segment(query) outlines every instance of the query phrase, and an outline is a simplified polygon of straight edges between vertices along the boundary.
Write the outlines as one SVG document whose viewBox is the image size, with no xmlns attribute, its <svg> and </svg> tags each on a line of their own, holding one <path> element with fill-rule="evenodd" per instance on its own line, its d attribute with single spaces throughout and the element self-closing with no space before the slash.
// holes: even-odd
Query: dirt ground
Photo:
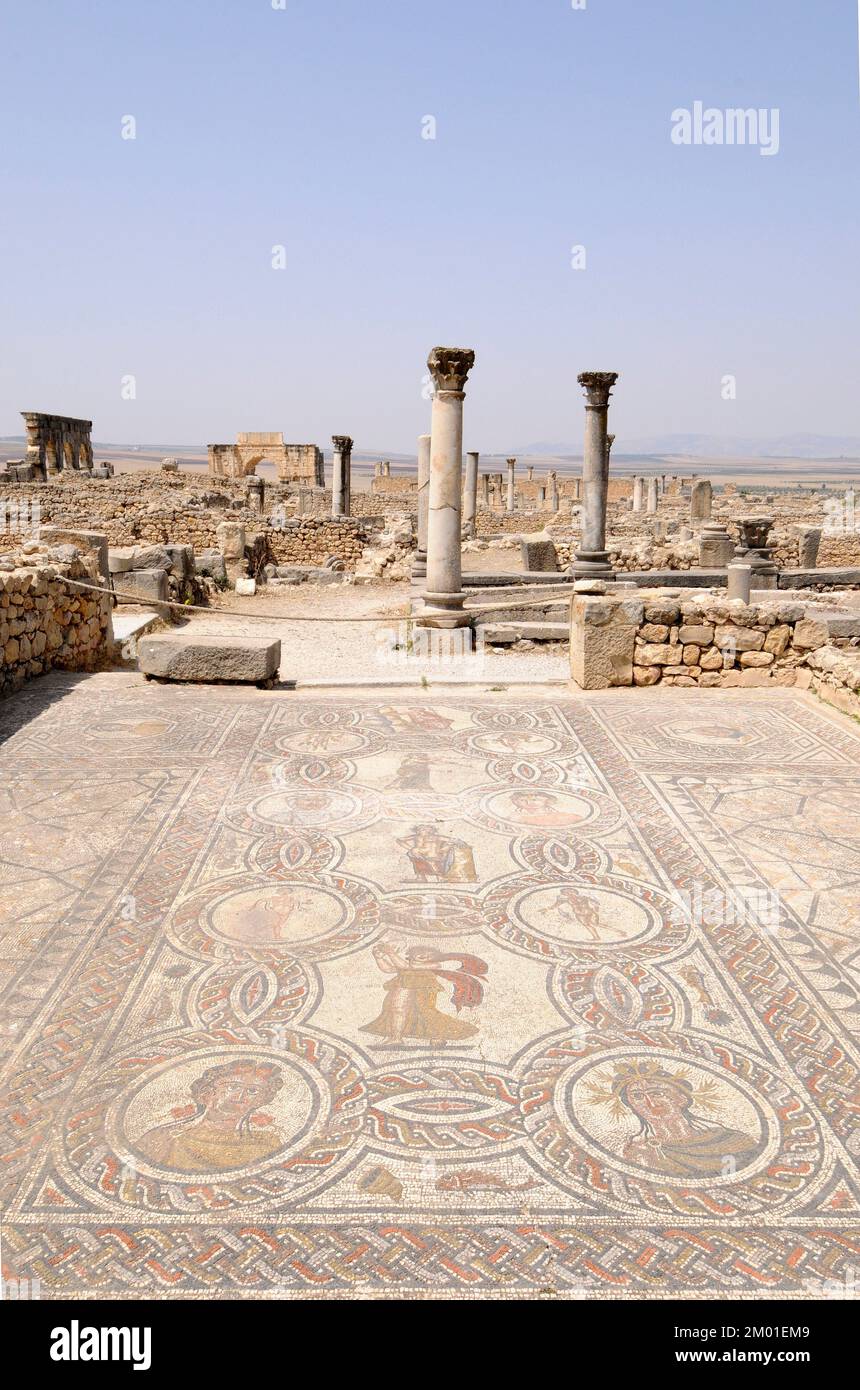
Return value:
<svg viewBox="0 0 860 1390">
<path fill-rule="evenodd" d="M 242 598 L 232 592 L 217 595 L 210 612 L 189 614 L 189 623 L 196 631 L 279 638 L 282 645 L 281 680 L 303 683 L 393 683 L 426 684 L 485 680 L 489 683 L 567 681 L 569 672 L 567 648 L 553 643 L 519 651 L 483 650 L 444 658 L 416 651 L 416 630 L 409 620 L 410 585 L 405 582 L 387 585 L 332 585 L 323 587 L 307 584 L 283 590 L 262 590 L 252 597 Z"/>
</svg>

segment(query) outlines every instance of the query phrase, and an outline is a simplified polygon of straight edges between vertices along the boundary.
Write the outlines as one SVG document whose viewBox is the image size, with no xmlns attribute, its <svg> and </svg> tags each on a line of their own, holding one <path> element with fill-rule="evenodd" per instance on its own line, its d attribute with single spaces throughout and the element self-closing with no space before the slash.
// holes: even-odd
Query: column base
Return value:
<svg viewBox="0 0 860 1390">
<path fill-rule="evenodd" d="M 416 617 L 416 621 L 422 626 L 443 629 L 466 628 L 472 626 L 473 615 L 465 610 L 463 606 L 466 596 L 465 592 L 453 593 L 437 593 L 426 591 L 423 595 L 424 607 Z"/>
<path fill-rule="evenodd" d="M 427 552 L 418 550 L 414 556 L 411 568 L 411 577 L 413 581 L 419 579 L 425 579 L 427 571 Z"/>
<path fill-rule="evenodd" d="M 570 568 L 570 572 L 582 578 L 597 578 L 606 579 L 614 577 L 614 572 L 608 556 L 608 552 L 585 552 L 576 554 Z"/>
</svg>

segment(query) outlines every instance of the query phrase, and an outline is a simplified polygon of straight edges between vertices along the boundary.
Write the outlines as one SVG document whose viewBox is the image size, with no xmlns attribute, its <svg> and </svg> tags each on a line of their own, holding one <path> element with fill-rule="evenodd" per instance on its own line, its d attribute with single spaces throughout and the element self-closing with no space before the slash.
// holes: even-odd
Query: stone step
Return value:
<svg viewBox="0 0 860 1390">
<path fill-rule="evenodd" d="M 463 573 L 462 578 L 463 589 L 467 592 L 473 589 L 492 589 L 506 586 L 527 584 L 542 586 L 548 584 L 572 586 L 576 576 L 565 572 L 557 573 L 534 571 L 530 572 L 517 571 L 513 572 L 489 573 Z"/>
<path fill-rule="evenodd" d="M 539 606 L 526 606 L 513 601 L 503 605 L 497 602 L 491 605 L 467 605 L 467 611 L 476 623 L 490 623 L 494 625 L 514 622 L 521 623 L 569 622 L 570 610 L 570 599 L 557 602 L 550 601 Z"/>
<path fill-rule="evenodd" d="M 485 643 L 492 646 L 510 645 L 520 640 L 529 640 L 539 642 L 565 642 L 569 640 L 570 627 L 569 622 L 544 622 L 525 621 L 515 622 L 488 623 L 480 628 Z"/>
<path fill-rule="evenodd" d="M 112 615 L 113 632 L 115 641 L 124 644 L 135 638 L 139 638 L 161 620 L 159 614 L 152 610 L 142 610 L 138 608 L 117 608 Z"/>
<path fill-rule="evenodd" d="M 138 639 L 138 668 L 149 679 L 201 682 L 236 682 L 264 684 L 277 678 L 281 654 L 281 642 L 276 639 L 177 633 L 165 633 Z"/>
</svg>

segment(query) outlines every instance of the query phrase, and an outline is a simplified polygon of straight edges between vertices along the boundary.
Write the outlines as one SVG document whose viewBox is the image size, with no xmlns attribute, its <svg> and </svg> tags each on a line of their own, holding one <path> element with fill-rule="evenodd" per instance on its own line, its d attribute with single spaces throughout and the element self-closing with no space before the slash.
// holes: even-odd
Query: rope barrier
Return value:
<svg viewBox="0 0 860 1390">
<path fill-rule="evenodd" d="M 283 614 L 262 614 L 226 608 L 216 608 L 178 602 L 174 600 L 151 600 L 151 607 L 158 609 L 167 607 L 184 612 L 198 612 L 210 615 L 238 617 L 270 623 L 274 621 L 296 623 L 300 622 L 345 624 L 366 623 L 383 623 L 389 620 L 383 615 L 349 618 Z M 514 606 L 521 610 L 544 609 L 550 604 L 565 601 L 557 596 L 549 596 L 541 600 L 485 605 L 463 611 L 480 617 L 493 612 L 504 612 Z M 81 589 L 97 592 L 103 595 L 111 593 L 118 598 L 146 608 L 147 604 L 138 594 L 130 594 L 62 576 L 57 576 L 62 582 Z M 420 612 L 389 616 L 405 620 L 420 618 Z M 511 588 L 530 587 L 526 585 L 516 585 Z"/>
</svg>

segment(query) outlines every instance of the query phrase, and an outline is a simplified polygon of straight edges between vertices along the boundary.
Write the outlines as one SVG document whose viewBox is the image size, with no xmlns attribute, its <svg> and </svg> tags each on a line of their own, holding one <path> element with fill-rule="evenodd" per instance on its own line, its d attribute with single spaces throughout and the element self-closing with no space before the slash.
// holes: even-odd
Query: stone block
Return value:
<svg viewBox="0 0 860 1390">
<path fill-rule="evenodd" d="M 715 631 L 715 643 L 720 648 L 728 648 L 738 652 L 760 650 L 763 646 L 765 638 L 765 633 L 756 629 L 737 627 L 733 625 L 719 625 Z"/>
<path fill-rule="evenodd" d="M 235 591 L 237 595 L 244 596 L 253 596 L 256 592 L 256 582 L 254 578 L 250 577 L 238 577 L 235 583 Z"/>
<path fill-rule="evenodd" d="M 818 555 L 822 533 L 822 529 L 799 525 L 794 528 L 798 541 L 798 567 L 803 568 L 816 568 L 818 561 Z"/>
<path fill-rule="evenodd" d="M 224 557 L 225 561 L 236 560 L 243 560 L 246 541 L 244 526 L 240 522 L 224 521 L 218 524 L 216 531 L 218 542 L 218 547 Z"/>
<path fill-rule="evenodd" d="M 680 606 L 676 604 L 646 604 L 644 616 L 647 622 L 670 626 L 678 621 L 680 614 Z"/>
<path fill-rule="evenodd" d="M 167 571 L 171 569 L 172 565 L 171 557 L 168 547 L 164 545 L 134 546 L 131 551 L 132 563 L 130 567 L 134 570 L 146 570 L 161 569 Z"/>
<path fill-rule="evenodd" d="M 791 629 L 785 623 L 772 628 L 767 634 L 764 644 L 764 651 L 777 656 L 782 656 L 788 647 L 791 635 Z"/>
<path fill-rule="evenodd" d="M 131 548 L 110 548 L 108 554 L 108 567 L 111 575 L 124 574 L 133 568 Z"/>
<path fill-rule="evenodd" d="M 194 556 L 193 547 L 189 544 L 169 543 L 164 547 L 170 559 L 170 570 L 179 579 L 184 580 L 190 577 L 194 568 Z"/>
<path fill-rule="evenodd" d="M 772 653 L 765 651 L 749 651 L 741 653 L 739 663 L 742 668 L 764 668 L 769 666 L 774 662 L 774 657 Z"/>
<path fill-rule="evenodd" d="M 57 525 L 40 526 L 39 538 L 43 543 L 50 546 L 64 543 L 72 545 L 82 551 L 95 553 L 97 557 L 99 572 L 105 580 L 109 580 L 109 554 L 107 536 L 101 532 L 68 528 Z"/>
<path fill-rule="evenodd" d="M 613 598 L 578 596 L 573 599 L 570 644 L 571 676 L 582 689 L 599 689 L 633 685 L 633 658 L 637 623 L 631 620 L 631 606 Z"/>
<path fill-rule="evenodd" d="M 826 614 L 826 621 L 830 638 L 850 638 L 860 636 L 860 614 Z"/>
<path fill-rule="evenodd" d="M 525 572 L 558 572 L 558 558 L 554 543 L 549 537 L 541 536 L 522 537 L 521 544 L 521 553 L 522 567 Z"/>
<path fill-rule="evenodd" d="M 280 640 L 263 638 L 248 638 L 200 634 L 196 636 L 170 633 L 138 638 L 138 663 L 140 671 L 147 676 L 176 681 L 213 682 L 227 681 L 253 683 L 267 682 L 277 676 L 281 654 Z"/>
<path fill-rule="evenodd" d="M 165 602 L 168 598 L 167 571 L 163 568 L 148 570 L 144 569 L 127 571 L 119 576 L 115 585 L 120 595 L 128 594 L 133 600 L 143 603 L 154 603 Z M 125 601 L 120 597 L 119 602 Z"/>
<path fill-rule="evenodd" d="M 226 571 L 224 558 L 220 551 L 212 547 L 201 552 L 195 559 L 195 569 L 198 574 L 208 575 L 218 582 L 226 579 Z"/>
<path fill-rule="evenodd" d="M 641 626 L 638 635 L 640 640 L 644 642 L 655 643 L 662 643 L 668 641 L 670 633 L 670 629 L 668 625 L 664 624 L 650 623 L 646 623 Z"/>
<path fill-rule="evenodd" d="M 635 649 L 635 660 L 637 665 L 647 666 L 651 665 L 666 666 L 674 661 L 678 650 L 667 643 L 663 644 L 655 643 L 637 643 Z"/>
<path fill-rule="evenodd" d="M 686 624 L 681 626 L 679 630 L 679 640 L 682 645 L 692 644 L 702 647 L 710 646 L 714 637 L 714 628 L 709 625 Z"/>
<path fill-rule="evenodd" d="M 702 653 L 700 659 L 700 665 L 704 671 L 713 672 L 722 670 L 724 662 L 722 652 L 716 648 L 712 647 Z"/>
<path fill-rule="evenodd" d="M 827 623 L 811 619 L 802 619 L 795 626 L 791 644 L 798 650 L 813 650 L 827 645 L 829 640 L 829 631 Z"/>
<path fill-rule="evenodd" d="M 695 666 L 699 664 L 701 655 L 701 649 L 698 645 L 692 644 L 684 644 L 682 651 L 682 660 L 685 665 L 690 666 Z"/>
<path fill-rule="evenodd" d="M 662 672 L 662 668 L 658 666 L 634 666 L 633 671 L 633 679 L 634 685 L 644 687 L 651 686 L 657 683 L 661 680 Z"/>
</svg>

